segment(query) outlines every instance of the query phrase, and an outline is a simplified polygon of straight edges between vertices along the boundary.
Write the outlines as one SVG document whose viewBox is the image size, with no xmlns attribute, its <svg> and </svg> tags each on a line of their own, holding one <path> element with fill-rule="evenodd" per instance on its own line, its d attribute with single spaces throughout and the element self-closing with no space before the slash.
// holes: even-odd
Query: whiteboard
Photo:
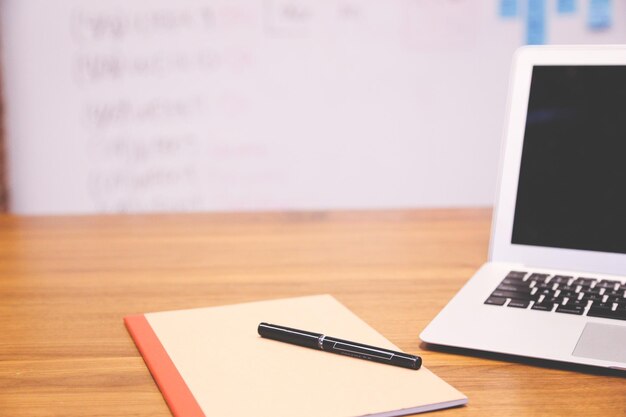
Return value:
<svg viewBox="0 0 626 417">
<path fill-rule="evenodd" d="M 513 51 L 525 41 L 525 20 L 501 18 L 498 1 L 444 0 L 133 0 L 3 0 L 2 7 L 2 52 L 10 205 L 11 212 L 27 214 L 187 211 L 265 210 L 485 206 L 493 203 L 510 63 Z M 586 22 L 586 2 L 579 1 L 578 14 L 557 15 L 555 1 L 546 2 L 547 38 L 551 43 L 617 43 L 625 41 L 626 6 L 615 1 L 612 27 L 590 32 Z"/>
</svg>

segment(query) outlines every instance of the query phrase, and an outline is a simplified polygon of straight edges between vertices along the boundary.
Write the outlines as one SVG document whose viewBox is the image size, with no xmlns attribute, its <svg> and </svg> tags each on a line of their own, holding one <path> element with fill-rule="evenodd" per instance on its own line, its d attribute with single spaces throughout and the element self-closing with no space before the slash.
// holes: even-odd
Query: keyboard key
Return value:
<svg viewBox="0 0 626 417">
<path fill-rule="evenodd" d="M 595 302 L 592 304 L 592 308 L 607 309 L 612 309 L 613 305 L 613 303 L 597 302 Z"/>
<path fill-rule="evenodd" d="M 586 301 L 582 301 L 571 299 L 569 299 L 566 305 L 569 307 L 578 306 L 583 308 L 584 309 L 587 305 L 588 302 Z"/>
<path fill-rule="evenodd" d="M 554 291 L 551 289 L 538 289 L 537 292 L 537 294 L 543 295 L 546 297 L 553 297 L 556 291 Z"/>
<path fill-rule="evenodd" d="M 605 308 L 595 307 L 592 305 L 587 314 L 587 316 L 594 317 L 606 318 L 622 320 L 626 320 L 626 309 L 613 311 L 613 310 L 609 308 Z"/>
<path fill-rule="evenodd" d="M 542 283 L 537 283 L 535 286 L 535 288 L 537 288 L 541 290 L 543 289 L 547 289 L 552 290 L 554 286 L 554 284 Z"/>
<path fill-rule="evenodd" d="M 562 297 L 546 297 L 540 302 L 547 304 L 562 304 L 564 300 Z"/>
<path fill-rule="evenodd" d="M 603 298 L 603 296 L 598 294 L 593 294 L 586 292 L 584 292 L 581 300 L 588 301 L 601 301 Z"/>
<path fill-rule="evenodd" d="M 501 285 L 508 285 L 527 288 L 529 287 L 529 282 L 524 281 L 520 279 L 516 279 L 506 278 L 501 282 Z"/>
<path fill-rule="evenodd" d="M 485 302 L 485 304 L 501 306 L 506 302 L 506 298 L 494 297 L 489 297 Z"/>
<path fill-rule="evenodd" d="M 522 292 L 504 291 L 496 290 L 490 295 L 493 297 L 509 298 L 514 299 L 526 299 L 530 300 L 531 296 L 529 292 L 527 293 Z"/>
<path fill-rule="evenodd" d="M 559 293 L 559 297 L 564 298 L 570 298 L 570 299 L 579 297 L 578 296 L 578 294 L 572 291 L 560 291 Z"/>
<path fill-rule="evenodd" d="M 597 280 L 592 278 L 585 278 L 579 277 L 574 281 L 572 285 L 580 285 L 584 287 L 588 287 L 592 285 L 593 283 L 597 282 Z"/>
<path fill-rule="evenodd" d="M 502 284 L 497 287 L 497 290 L 505 291 L 524 292 L 529 293 L 530 291 L 531 290 L 527 287 L 523 286 L 516 286 L 510 285 Z"/>
<path fill-rule="evenodd" d="M 532 273 L 529 277 L 528 279 L 540 282 L 545 282 L 549 276 L 548 274 Z"/>
<path fill-rule="evenodd" d="M 571 276 L 556 275 L 550 279 L 550 283 L 554 283 L 565 284 L 571 279 L 574 278 Z"/>
<path fill-rule="evenodd" d="M 530 302 L 531 301 L 525 300 L 511 300 L 508 305 L 508 307 L 525 308 L 527 308 Z"/>
<path fill-rule="evenodd" d="M 505 278 L 519 279 L 523 279 L 526 275 L 527 274 L 526 272 L 518 271 L 510 271 Z"/>
<path fill-rule="evenodd" d="M 616 284 L 621 284 L 621 282 L 620 281 L 612 280 L 601 280 L 596 286 L 596 287 L 612 289 L 614 288 Z"/>
<path fill-rule="evenodd" d="M 554 303 L 548 303 L 550 302 L 545 303 L 544 302 L 540 303 L 535 303 L 531 309 L 535 310 L 546 311 L 550 311 L 553 309 L 554 305 Z"/>
<path fill-rule="evenodd" d="M 571 307 L 568 303 L 568 305 L 561 305 L 557 306 L 556 310 L 554 311 L 564 313 L 581 315 L 584 311 L 584 307 L 579 305 L 571 305 Z"/>
</svg>

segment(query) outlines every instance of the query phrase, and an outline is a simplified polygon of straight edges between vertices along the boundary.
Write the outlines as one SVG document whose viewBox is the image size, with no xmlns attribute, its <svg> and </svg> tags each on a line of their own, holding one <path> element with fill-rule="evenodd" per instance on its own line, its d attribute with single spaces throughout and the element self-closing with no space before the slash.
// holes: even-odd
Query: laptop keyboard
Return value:
<svg viewBox="0 0 626 417">
<path fill-rule="evenodd" d="M 485 304 L 532 310 L 598 317 L 621 320 L 626 320 L 626 282 L 614 280 L 601 280 L 593 278 L 514 271 L 510 271 L 485 302 Z"/>
</svg>

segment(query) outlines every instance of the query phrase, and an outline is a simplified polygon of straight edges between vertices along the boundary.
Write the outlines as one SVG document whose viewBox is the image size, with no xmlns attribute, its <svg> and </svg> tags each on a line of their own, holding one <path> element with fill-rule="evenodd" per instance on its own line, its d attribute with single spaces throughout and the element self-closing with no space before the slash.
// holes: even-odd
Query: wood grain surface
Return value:
<svg viewBox="0 0 626 417">
<path fill-rule="evenodd" d="M 486 259 L 491 211 L 485 209 L 364 212 L 315 212 L 53 217 L 0 216 L 0 416 L 166 416 L 171 414 L 121 320 L 125 315 L 155 311 L 210 306 L 329 292 L 404 351 L 422 355 L 427 366 L 470 398 L 468 406 L 436 413 L 443 416 L 626 416 L 626 377 L 599 370 L 467 352 L 434 350 L 421 344 L 417 335 Z"/>
</svg>

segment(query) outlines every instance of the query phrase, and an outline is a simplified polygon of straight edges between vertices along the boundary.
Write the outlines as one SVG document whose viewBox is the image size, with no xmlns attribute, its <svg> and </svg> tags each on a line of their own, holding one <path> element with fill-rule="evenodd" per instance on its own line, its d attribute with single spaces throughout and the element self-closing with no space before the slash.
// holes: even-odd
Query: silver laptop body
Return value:
<svg viewBox="0 0 626 417">
<path fill-rule="evenodd" d="M 626 370 L 626 47 L 618 46 L 521 47 L 514 59 L 500 169 L 500 180 L 492 227 L 489 259 L 424 330 L 419 337 L 427 343 L 616 369 Z"/>
</svg>

